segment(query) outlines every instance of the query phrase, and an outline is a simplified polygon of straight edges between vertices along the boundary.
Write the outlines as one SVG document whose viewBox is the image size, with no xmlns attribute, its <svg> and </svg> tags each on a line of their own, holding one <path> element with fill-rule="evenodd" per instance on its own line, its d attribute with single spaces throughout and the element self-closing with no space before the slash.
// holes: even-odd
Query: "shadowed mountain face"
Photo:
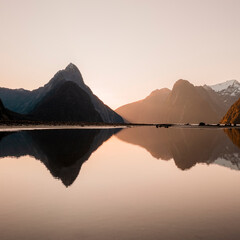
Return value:
<svg viewBox="0 0 240 240">
<path fill-rule="evenodd" d="M 178 80 L 174 85 L 172 91 L 168 89 L 163 89 L 155 91 L 143 100 L 125 105 L 117 109 L 115 111 L 128 121 L 140 123 L 159 123 L 163 122 L 172 123 L 188 123 L 186 122 L 195 123 L 204 122 L 211 123 L 215 123 L 219 122 L 229 106 L 224 103 L 224 100 L 221 95 L 209 88 L 203 87 L 197 87 L 185 80 Z"/>
<path fill-rule="evenodd" d="M 81 73 L 75 65 L 70 63 L 64 70 L 58 71 L 50 81 L 44 86 L 32 91 L 21 89 L 14 89 L 0 88 L 0 98 L 2 99 L 4 106 L 12 111 L 23 114 L 36 113 L 41 112 L 45 109 L 46 111 L 50 110 L 46 108 L 46 102 L 51 100 L 55 101 L 54 106 L 60 111 L 64 111 L 60 109 L 65 108 L 68 103 L 68 108 L 76 110 L 76 108 L 80 106 L 80 112 L 83 108 L 83 104 L 88 100 L 86 108 L 91 105 L 90 110 L 91 110 L 93 105 L 94 110 L 100 115 L 102 121 L 110 123 L 114 122 L 119 123 L 123 122 L 123 118 L 116 113 L 101 101 L 98 97 L 93 94 L 91 90 L 84 82 Z M 78 86 L 74 91 L 72 87 L 63 88 L 63 86 L 66 82 L 70 82 Z M 62 88 L 65 92 L 61 95 L 59 92 L 59 88 Z M 71 100 L 74 104 L 69 101 L 64 102 L 63 96 L 66 97 L 66 100 Z M 48 96 L 58 91 L 54 96 L 55 98 Z M 93 116 L 92 113 L 91 111 L 89 118 L 90 120 Z M 65 118 L 61 119 L 58 119 L 58 121 L 65 121 Z M 62 116 L 60 112 L 57 113 Z M 85 114 L 86 118 L 89 116 Z M 45 104 L 45 107 L 41 106 Z M 75 114 L 71 112 L 71 115 Z"/>
<path fill-rule="evenodd" d="M 102 143 L 108 139 L 119 130 L 88 130 L 44 130 L 36 131 L 38 130 L 15 132 L 0 132 L 0 157 L 19 157 L 29 155 L 43 162 L 44 164 L 55 178 L 61 179 L 64 185 L 68 187 L 74 182 L 78 175 L 82 165 L 91 155 L 96 149 L 102 145 Z"/>
<path fill-rule="evenodd" d="M 0 98 L 0 120 L 9 120 L 9 116 L 8 115 L 6 112 L 5 107 L 4 107 L 2 102 Z"/>
<path fill-rule="evenodd" d="M 95 109 L 88 94 L 83 90 L 75 83 L 68 81 L 58 87 L 50 91 L 35 108 L 31 113 L 34 118 L 38 120 L 55 121 L 60 121 L 58 120 L 76 122 L 80 121 L 89 122 L 101 122 L 103 121 L 99 113 Z"/>
<path fill-rule="evenodd" d="M 208 164 L 213 163 L 240 170 L 240 148 L 233 144 L 231 140 L 226 136 L 225 132 L 220 129 L 210 130 L 170 128 L 168 129 L 157 129 L 153 127 L 141 127 L 137 128 L 125 129 L 118 133 L 117 137 L 122 140 L 129 143 L 143 147 L 155 158 L 164 160 L 168 160 L 173 158 L 177 167 L 183 170 L 188 169 L 199 163 L 204 163 Z"/>
<path fill-rule="evenodd" d="M 3 103 L 2 102 L 0 98 L 0 121 L 4 121 L 8 120 L 6 121 L 13 120 L 17 120 L 24 119 L 24 116 L 21 115 L 11 111 L 4 107 Z"/>
<path fill-rule="evenodd" d="M 240 124 L 240 97 L 230 108 L 226 114 L 221 121 L 221 123 L 222 123 L 226 124 L 224 123 Z"/>
</svg>

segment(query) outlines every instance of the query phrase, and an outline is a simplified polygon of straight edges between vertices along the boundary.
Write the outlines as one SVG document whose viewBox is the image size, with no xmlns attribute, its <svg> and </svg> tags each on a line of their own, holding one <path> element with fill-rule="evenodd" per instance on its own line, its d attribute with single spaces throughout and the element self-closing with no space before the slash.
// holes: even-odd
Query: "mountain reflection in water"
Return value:
<svg viewBox="0 0 240 240">
<path fill-rule="evenodd" d="M 92 129 L 76 130 L 72 129 L 64 130 L 39 130 L 12 132 L 0 132 L 0 157 L 19 157 L 29 155 L 41 161 L 49 170 L 54 177 L 60 179 L 66 187 L 70 186 L 75 180 L 79 174 L 82 165 L 91 155 L 96 150 L 107 140 L 114 134 L 120 139 L 126 142 L 140 146 L 146 149 L 154 158 L 158 159 L 167 160 L 174 159 L 176 166 L 182 170 L 188 169 L 199 163 L 204 163 L 208 164 L 215 163 L 233 169 L 240 170 L 240 129 L 227 129 L 223 130 L 219 129 L 206 130 L 198 129 L 180 129 L 182 128 L 157 129 L 153 127 L 135 127 L 125 129 L 121 131 L 114 129 Z"/>
<path fill-rule="evenodd" d="M 240 148 L 240 129 L 225 129 L 225 131 L 234 144 Z"/>
<path fill-rule="evenodd" d="M 99 130 L 95 129 L 83 130 L 75 130 L 37 130 L 13 132 L 0 132 L 0 157 L 19 157 L 29 155 L 43 162 L 44 164 L 55 178 L 61 179 L 62 183 L 67 187 L 73 183 L 79 174 L 82 164 L 86 161 L 97 148 L 101 146 L 103 142 L 107 140 L 115 133 L 119 131 L 115 129 Z"/>
<path fill-rule="evenodd" d="M 114 239 L 149 240 L 197 240 L 201 239 L 208 240 L 240 240 L 240 208 L 239 171 L 232 171 L 228 168 L 239 169 L 239 159 L 240 153 L 239 142 L 240 131 L 235 129 L 213 129 L 209 130 L 197 129 L 182 129 L 174 128 L 162 129 L 151 127 L 136 127 L 120 130 L 49 130 L 27 131 L 8 133 L 0 133 L 0 157 L 7 157 L 0 160 L 0 184 L 1 194 L 0 217 L 0 240 L 14 240 L 18 239 L 31 240 L 53 239 L 70 240 L 110 240 Z M 24 157 L 20 159 L 11 159 L 7 156 L 19 157 L 29 155 L 41 160 L 55 178 L 62 179 L 60 181 L 54 180 L 42 164 L 31 157 Z M 75 181 L 81 169 L 81 179 Z M 61 181 L 71 188 L 66 189 Z M 82 167 L 83 161 L 90 160 Z M 139 146 L 129 145 L 126 141 Z M 183 169 L 192 169 L 188 171 L 178 170 Z M 164 160 L 175 159 L 170 162 Z M 226 165 L 221 167 L 216 164 Z M 116 137 L 111 137 L 114 133 Z"/>
<path fill-rule="evenodd" d="M 118 133 L 117 137 L 122 140 L 129 143 L 143 147 L 156 159 L 167 160 L 174 159 L 176 166 L 183 170 L 188 169 L 199 163 L 204 163 L 209 164 L 213 163 L 225 166 L 234 169 L 240 170 L 240 129 L 225 129 L 224 131 L 221 129 L 201 129 L 179 128 L 171 128 L 167 129 L 163 128 L 158 129 L 151 127 L 139 127 L 137 128 L 125 129 Z"/>
</svg>

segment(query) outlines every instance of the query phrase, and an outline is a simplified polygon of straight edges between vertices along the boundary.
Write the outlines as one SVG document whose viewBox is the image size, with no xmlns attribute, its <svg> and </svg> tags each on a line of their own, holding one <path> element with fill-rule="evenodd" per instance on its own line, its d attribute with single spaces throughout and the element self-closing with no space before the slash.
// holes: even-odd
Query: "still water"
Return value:
<svg viewBox="0 0 240 240">
<path fill-rule="evenodd" d="M 204 129 L 157 129 L 153 127 L 138 127 L 120 130 L 113 129 L 69 130 L 43 130 L 8 132 L 0 132 L 0 240 L 22 239 L 26 240 L 55 239 L 71 240 L 150 239 L 182 239 L 186 240 L 191 239 L 240 239 L 240 130 Z"/>
</svg>

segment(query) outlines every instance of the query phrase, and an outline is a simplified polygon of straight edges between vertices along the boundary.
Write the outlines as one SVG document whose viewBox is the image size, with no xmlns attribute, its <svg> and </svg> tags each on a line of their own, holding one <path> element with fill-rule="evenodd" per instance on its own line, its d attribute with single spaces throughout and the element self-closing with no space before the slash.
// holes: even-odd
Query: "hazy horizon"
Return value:
<svg viewBox="0 0 240 240">
<path fill-rule="evenodd" d="M 14 88 L 35 89 L 47 83 L 57 71 L 63 69 L 71 62 L 77 66 L 82 74 L 85 82 L 100 99 L 114 109 L 124 104 L 139 100 L 150 94 L 153 90 L 166 87 L 171 89 L 177 79 L 186 79 L 195 85 L 214 84 L 233 79 L 239 80 L 240 72 L 238 65 L 240 61 L 240 16 L 238 12 L 240 2 L 236 0 L 207 0 L 199 1 L 195 0 L 165 1 L 158 0 L 143 1 L 139 0 L 125 1 L 111 1 L 107 0 L 99 1 L 36 1 L 24 0 L 20 2 L 0 0 L 0 25 L 2 32 L 0 41 L 1 59 L 0 87 Z"/>
</svg>

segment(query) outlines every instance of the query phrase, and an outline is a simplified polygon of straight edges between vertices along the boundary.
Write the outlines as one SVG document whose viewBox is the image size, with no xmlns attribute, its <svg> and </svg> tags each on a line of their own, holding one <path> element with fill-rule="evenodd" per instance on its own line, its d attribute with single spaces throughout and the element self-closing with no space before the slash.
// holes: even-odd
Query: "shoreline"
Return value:
<svg viewBox="0 0 240 240">
<path fill-rule="evenodd" d="M 207 124 L 203 125 L 195 124 L 150 124 L 128 123 L 122 124 L 115 123 L 117 124 L 109 123 L 31 123 L 15 123 L 11 123 L 7 122 L 9 123 L 0 123 L 0 132 L 18 131 L 33 130 L 50 130 L 77 129 L 115 129 L 119 128 L 124 129 L 122 128 L 143 127 L 155 127 L 156 129 L 161 128 L 177 128 L 200 129 L 229 129 L 233 128 L 240 129 L 240 124 L 231 125 L 229 124 Z"/>
</svg>

